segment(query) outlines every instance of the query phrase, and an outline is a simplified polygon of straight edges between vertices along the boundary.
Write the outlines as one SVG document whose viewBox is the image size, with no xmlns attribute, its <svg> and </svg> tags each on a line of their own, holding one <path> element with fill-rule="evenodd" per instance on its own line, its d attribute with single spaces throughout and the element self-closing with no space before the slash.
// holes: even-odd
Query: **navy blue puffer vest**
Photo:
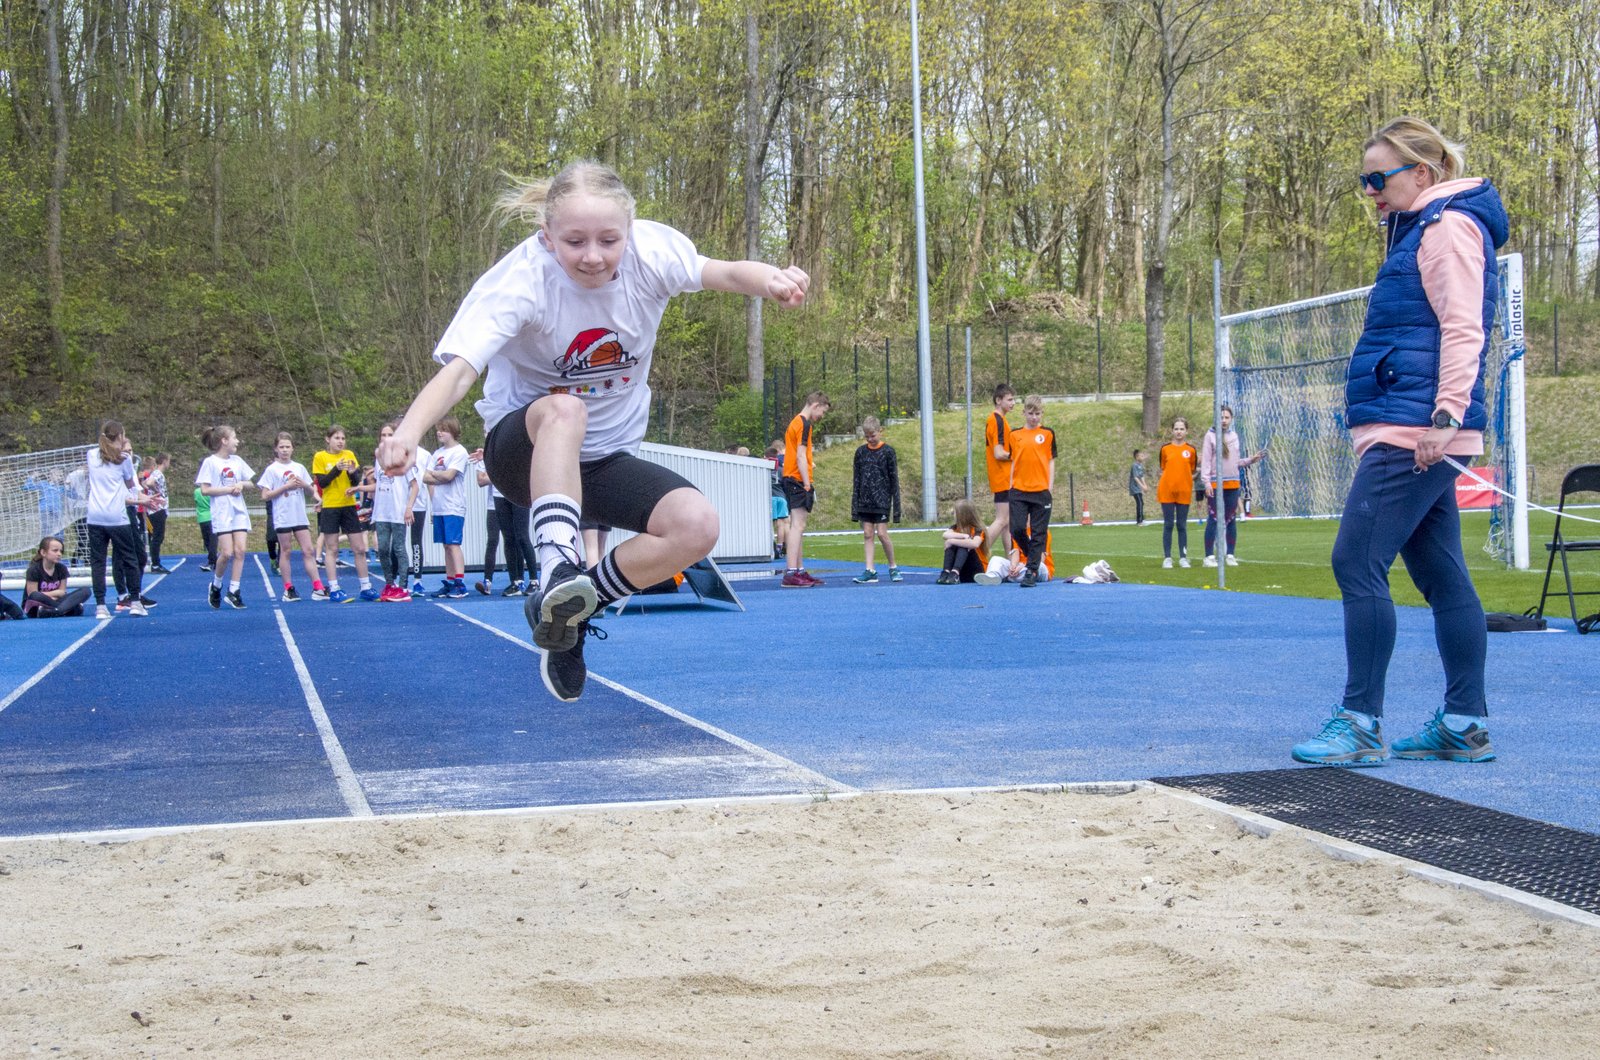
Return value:
<svg viewBox="0 0 1600 1060">
<path fill-rule="evenodd" d="M 1427 204 L 1417 211 L 1392 214 L 1389 219 L 1389 250 L 1370 295 L 1364 328 L 1349 361 L 1346 389 L 1347 425 L 1352 426 L 1377 423 L 1416 426 L 1430 425 L 1438 386 L 1441 328 L 1424 291 L 1417 264 L 1417 254 L 1423 234 L 1448 208 L 1470 216 L 1483 235 L 1486 264 L 1483 280 L 1483 322 L 1485 341 L 1462 427 L 1481 431 L 1487 424 L 1484 387 L 1484 364 L 1500 292 L 1495 251 L 1506 239 L 1510 222 L 1493 184 L 1485 180 L 1480 186 Z"/>
</svg>

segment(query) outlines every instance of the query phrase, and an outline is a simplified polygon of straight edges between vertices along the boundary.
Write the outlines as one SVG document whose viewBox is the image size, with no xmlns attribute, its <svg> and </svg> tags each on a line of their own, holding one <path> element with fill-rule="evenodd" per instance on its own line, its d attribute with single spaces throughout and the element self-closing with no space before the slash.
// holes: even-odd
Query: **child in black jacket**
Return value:
<svg viewBox="0 0 1600 1060">
<path fill-rule="evenodd" d="M 881 423 L 874 417 L 868 417 L 861 424 L 865 442 L 855 453 L 852 498 L 852 519 L 862 524 L 864 543 L 864 571 L 852 581 L 861 584 L 877 583 L 878 577 L 875 567 L 875 541 L 881 541 L 889 568 L 889 581 L 899 582 L 904 579 L 895 564 L 893 548 L 888 531 L 890 515 L 897 524 L 902 519 L 897 459 L 894 448 L 883 441 Z"/>
</svg>

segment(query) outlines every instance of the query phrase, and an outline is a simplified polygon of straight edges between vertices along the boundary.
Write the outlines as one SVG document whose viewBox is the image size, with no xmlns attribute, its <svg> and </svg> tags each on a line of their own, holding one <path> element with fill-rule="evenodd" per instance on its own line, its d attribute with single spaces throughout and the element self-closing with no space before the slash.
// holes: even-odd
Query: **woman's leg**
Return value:
<svg viewBox="0 0 1600 1060">
<path fill-rule="evenodd" d="M 497 498 L 495 511 L 486 513 L 486 545 L 482 569 L 482 579 L 484 583 L 491 584 L 497 567 L 497 555 L 502 537 Z"/>
<path fill-rule="evenodd" d="M 1180 557 L 1187 557 L 1187 537 L 1189 508 L 1188 504 L 1174 504 L 1176 515 L 1176 531 Z"/>
<path fill-rule="evenodd" d="M 1204 553 L 1208 558 L 1214 554 L 1217 528 L 1216 498 L 1213 494 L 1206 497 L 1206 520 L 1204 530 Z"/>
<path fill-rule="evenodd" d="M 1486 716 L 1485 671 L 1487 636 L 1483 610 L 1464 557 L 1460 533 L 1460 519 L 1452 483 L 1456 476 L 1451 468 L 1452 487 L 1440 494 L 1400 552 L 1411 578 L 1427 600 L 1433 615 L 1436 641 L 1446 679 L 1444 709 L 1451 714 Z"/>
<path fill-rule="evenodd" d="M 1240 488 L 1224 488 L 1224 497 L 1225 540 L 1228 555 L 1234 555 L 1237 539 L 1237 518 Z"/>
<path fill-rule="evenodd" d="M 166 523 L 168 515 L 167 511 L 163 509 L 148 513 L 149 533 L 149 554 L 152 568 L 161 566 L 161 548 L 164 543 Z"/>
<path fill-rule="evenodd" d="M 962 554 L 966 550 L 954 545 L 947 545 L 944 551 L 942 566 L 942 570 L 946 572 L 958 569 Z"/>
<path fill-rule="evenodd" d="M 1178 505 L 1173 503 L 1161 502 L 1163 525 L 1162 543 L 1164 558 L 1170 559 L 1173 533 Z"/>
<path fill-rule="evenodd" d="M 985 567 L 978 557 L 976 550 L 970 549 L 958 549 L 957 563 L 954 568 L 958 573 L 958 579 L 960 583 L 973 583 L 977 575 L 984 572 Z"/>
<path fill-rule="evenodd" d="M 91 580 L 94 598 L 97 606 L 103 606 L 105 602 L 107 548 L 110 538 L 108 528 L 95 524 L 87 524 Z"/>
</svg>

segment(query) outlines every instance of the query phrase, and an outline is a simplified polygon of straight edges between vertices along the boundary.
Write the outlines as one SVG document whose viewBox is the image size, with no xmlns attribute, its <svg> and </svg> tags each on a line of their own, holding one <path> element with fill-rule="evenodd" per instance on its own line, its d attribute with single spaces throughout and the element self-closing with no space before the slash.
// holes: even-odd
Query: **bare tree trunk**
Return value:
<svg viewBox="0 0 1600 1060">
<path fill-rule="evenodd" d="M 61 81 L 62 76 L 58 30 L 60 14 L 57 0 L 41 0 L 46 24 L 46 65 L 48 88 L 53 118 L 54 136 L 51 182 L 46 205 L 46 241 L 47 293 L 51 338 L 61 372 L 65 376 L 70 370 L 70 355 L 63 319 L 64 293 L 64 269 L 62 255 L 62 205 L 67 173 L 69 138 L 66 106 Z"/>
<path fill-rule="evenodd" d="M 1156 437 L 1160 434 L 1162 393 L 1164 378 L 1166 295 L 1165 260 L 1171 237 L 1172 219 L 1174 154 L 1172 100 L 1176 79 L 1173 73 L 1170 36 L 1163 34 L 1161 121 L 1162 149 L 1160 195 L 1157 211 L 1155 237 L 1145 273 L 1146 372 L 1142 400 L 1142 428 L 1146 437 Z"/>
<path fill-rule="evenodd" d="M 745 257 L 754 261 L 759 257 L 761 172 L 763 155 L 760 142 L 764 129 L 759 72 L 759 20 L 752 8 L 745 15 L 746 48 L 745 101 L 746 144 L 744 181 Z M 765 385 L 765 368 L 762 317 L 762 298 L 747 298 L 746 313 L 748 367 L 747 383 L 751 391 L 760 393 Z"/>
</svg>

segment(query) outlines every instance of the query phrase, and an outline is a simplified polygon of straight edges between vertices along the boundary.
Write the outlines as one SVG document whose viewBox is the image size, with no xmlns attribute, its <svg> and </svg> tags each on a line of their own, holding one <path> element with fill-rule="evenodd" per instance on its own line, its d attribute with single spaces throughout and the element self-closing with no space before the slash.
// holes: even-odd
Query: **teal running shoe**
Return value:
<svg viewBox="0 0 1600 1060">
<path fill-rule="evenodd" d="M 1382 739 L 1381 722 L 1375 720 L 1374 728 L 1369 730 L 1359 723 L 1353 715 L 1341 709 L 1336 710 L 1315 738 L 1295 745 L 1292 749 L 1292 759 L 1305 763 L 1350 766 L 1380 766 L 1389 753 Z"/>
<path fill-rule="evenodd" d="M 1415 760 L 1440 760 L 1460 762 L 1484 762 L 1494 760 L 1496 756 L 1486 729 L 1482 724 L 1474 723 L 1464 732 L 1455 732 L 1444 723 L 1443 716 L 1445 712 L 1441 709 L 1415 735 L 1396 741 L 1391 749 L 1396 758 Z"/>
<path fill-rule="evenodd" d="M 875 569 L 864 569 L 861 575 L 855 577 L 851 580 L 858 584 L 870 584 L 879 582 L 878 574 Z"/>
</svg>

